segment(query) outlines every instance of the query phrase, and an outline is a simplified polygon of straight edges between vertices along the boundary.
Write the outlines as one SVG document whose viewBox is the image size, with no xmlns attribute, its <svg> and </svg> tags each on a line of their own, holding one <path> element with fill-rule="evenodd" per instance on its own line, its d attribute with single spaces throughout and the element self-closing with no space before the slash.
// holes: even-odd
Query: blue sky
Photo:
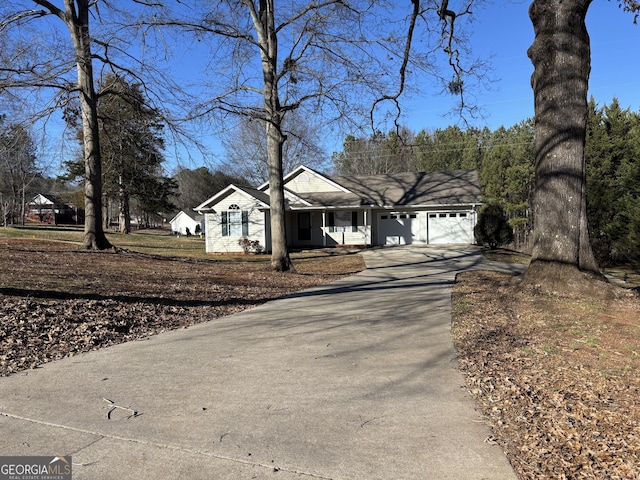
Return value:
<svg viewBox="0 0 640 480">
<path fill-rule="evenodd" d="M 477 13 L 473 27 L 472 46 L 476 56 L 490 59 L 493 68 L 492 77 L 497 80 L 489 86 L 490 90 L 477 93 L 477 101 L 486 117 L 469 122 L 475 126 L 487 126 L 492 130 L 502 126 L 509 127 L 533 115 L 533 94 L 530 83 L 533 67 L 526 53 L 534 38 L 533 28 L 527 12 L 531 1 L 512 1 L 498 0 L 487 5 Z M 587 26 L 590 34 L 592 51 L 592 68 L 590 80 L 590 93 L 600 105 L 607 104 L 616 96 L 622 107 L 640 111 L 640 25 L 633 25 L 633 16 L 618 9 L 616 1 L 594 0 L 587 17 Z M 423 95 L 412 100 L 412 112 L 404 119 L 413 130 L 443 128 L 456 122 L 456 117 L 445 116 L 452 106 L 452 98 L 436 95 Z"/>
<path fill-rule="evenodd" d="M 531 1 L 514 0 L 490 0 L 480 9 L 474 12 L 475 19 L 469 27 L 473 56 L 488 60 L 492 67 L 491 77 L 495 80 L 488 85 L 488 90 L 478 90 L 473 92 L 484 117 L 475 119 L 468 119 L 469 125 L 481 128 L 485 126 L 493 130 L 502 126 L 509 127 L 534 115 L 533 94 L 530 83 L 533 67 L 526 52 L 534 39 L 533 27 L 527 13 Z M 592 51 L 592 68 L 590 80 L 590 95 L 594 96 L 599 105 L 608 104 L 614 97 L 618 98 L 622 107 L 640 112 L 640 25 L 634 25 L 632 15 L 619 9 L 616 0 L 594 0 L 588 13 L 587 26 L 590 34 Z M 451 114 L 456 98 L 441 93 L 439 87 L 434 86 L 432 79 L 424 78 L 418 82 L 417 89 L 421 92 L 403 100 L 403 114 L 400 123 L 409 127 L 414 131 L 442 129 L 457 123 L 465 128 L 459 117 Z M 327 138 L 327 155 L 341 148 L 344 137 Z M 214 153 L 222 158 L 225 154 L 220 148 L 212 146 Z"/>
<path fill-rule="evenodd" d="M 489 86 L 489 90 L 474 91 L 477 104 L 485 117 L 470 121 L 471 125 L 479 127 L 486 126 L 493 130 L 501 126 L 509 127 L 533 115 L 533 95 L 529 80 L 533 67 L 526 53 L 534 38 L 532 25 L 528 15 L 529 0 L 486 0 L 485 6 L 474 11 L 474 21 L 469 27 L 473 56 L 488 59 L 493 69 L 491 76 L 495 80 Z M 616 0 L 594 0 L 590 8 L 587 20 L 592 46 L 592 68 L 589 91 L 600 105 L 611 102 L 613 97 L 617 97 L 623 107 L 640 112 L 640 25 L 633 25 L 633 16 L 620 10 Z M 419 79 L 417 87 L 420 93 L 404 99 L 402 123 L 416 132 L 422 129 L 432 130 L 459 123 L 458 117 L 447 115 L 455 104 L 455 98 L 442 94 L 429 78 Z M 180 162 L 191 168 L 195 168 L 203 164 L 214 165 L 225 157 L 212 125 L 206 140 L 214 157 L 206 161 L 196 152 L 191 160 L 182 157 Z M 197 55 L 188 55 L 189 49 L 186 45 L 178 70 L 183 73 L 196 67 Z M 340 149 L 344 138 L 337 136 L 327 138 L 327 154 Z M 169 172 L 175 164 L 172 151 L 167 151 Z M 63 158 L 69 155 L 64 152 L 56 158 Z M 409 9 L 409 0 L 404 1 Z M 190 59 L 194 64 L 186 64 Z"/>
</svg>

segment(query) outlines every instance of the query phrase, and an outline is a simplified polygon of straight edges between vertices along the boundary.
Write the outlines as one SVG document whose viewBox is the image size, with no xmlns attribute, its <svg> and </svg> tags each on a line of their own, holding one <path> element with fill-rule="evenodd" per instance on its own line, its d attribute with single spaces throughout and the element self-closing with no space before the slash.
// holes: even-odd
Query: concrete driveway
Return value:
<svg viewBox="0 0 640 480">
<path fill-rule="evenodd" d="M 54 362 L 38 369 L 0 379 L 0 455 L 73 455 L 73 479 L 363 479 L 488 479 L 517 479 L 500 448 L 484 441 L 491 434 L 463 386 L 450 336 L 450 293 L 455 274 L 463 269 L 493 267 L 472 247 L 398 247 L 364 252 L 368 269 L 355 276 L 200 325 Z"/>
</svg>

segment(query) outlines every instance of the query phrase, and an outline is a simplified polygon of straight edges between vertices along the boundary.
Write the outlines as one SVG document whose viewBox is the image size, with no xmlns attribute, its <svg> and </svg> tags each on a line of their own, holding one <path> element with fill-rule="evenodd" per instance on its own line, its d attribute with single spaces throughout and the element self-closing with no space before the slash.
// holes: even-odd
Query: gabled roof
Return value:
<svg viewBox="0 0 640 480">
<path fill-rule="evenodd" d="M 303 173 L 306 173 L 319 179 L 325 182 L 326 184 L 331 186 L 335 189 L 343 192 L 348 193 L 348 190 L 343 186 L 337 183 L 330 177 L 308 167 L 302 165 L 297 167 L 289 173 L 283 177 L 283 184 L 287 184 L 289 181 Z M 269 182 L 267 181 L 258 187 L 259 190 L 264 191 L 268 190 Z"/>
<path fill-rule="evenodd" d="M 242 191 L 246 194 L 254 198 L 264 205 L 264 207 L 269 207 L 270 201 L 269 195 L 264 192 L 254 188 L 243 186 L 238 186 L 237 188 Z"/>
<path fill-rule="evenodd" d="M 50 194 L 38 194 L 31 200 L 30 204 L 39 205 L 46 205 L 67 206 L 66 202 L 63 201 L 54 195 Z"/>
<path fill-rule="evenodd" d="M 170 221 L 170 223 L 174 222 L 179 216 L 184 215 L 188 216 L 190 218 L 194 221 L 197 222 L 201 221 L 204 217 L 204 216 L 191 209 L 185 209 L 176 214 Z"/>
<path fill-rule="evenodd" d="M 340 176 L 332 177 L 335 182 L 345 187 L 354 196 L 348 195 L 324 194 L 320 193 L 314 194 L 313 203 L 330 203 L 334 205 L 344 202 L 353 205 L 354 200 L 353 196 L 357 197 L 360 205 L 387 207 L 438 205 L 478 204 L 482 202 L 480 185 L 477 170 L 457 170 L 446 172 L 414 172 L 365 176 Z M 304 199 L 310 200 L 305 194 Z"/>
<path fill-rule="evenodd" d="M 290 208 L 298 209 L 327 208 L 362 208 L 371 207 L 386 208 L 465 205 L 482 203 L 480 184 L 476 170 L 459 170 L 447 172 L 415 172 L 362 176 L 327 176 L 305 167 L 299 167 L 285 178 L 289 180 L 304 172 L 314 175 L 327 185 L 327 191 L 298 192 L 285 188 L 285 194 Z M 231 185 L 194 209 L 200 211 L 208 210 L 232 191 L 238 191 L 260 202 L 264 208 L 269 208 L 269 196 L 266 192 L 268 182 L 256 189 Z"/>
<path fill-rule="evenodd" d="M 256 200 L 260 203 L 262 207 L 267 208 L 269 207 L 269 197 L 266 193 L 254 188 L 243 186 L 238 186 L 231 184 L 194 208 L 195 211 L 200 212 L 212 209 L 211 206 L 217 203 L 234 191 Z"/>
<path fill-rule="evenodd" d="M 303 207 L 311 207 L 312 205 L 310 202 L 304 199 L 297 193 L 289 189 L 285 188 L 284 191 L 285 196 L 285 200 L 290 206 Z"/>
<path fill-rule="evenodd" d="M 482 203 L 480 186 L 477 171 L 458 170 L 449 172 L 414 172 L 365 176 L 331 176 L 333 182 L 340 185 L 344 188 L 344 192 L 325 192 L 295 193 L 302 199 L 314 206 L 321 207 L 356 208 L 369 206 L 374 207 L 399 207 L 474 204 Z"/>
</svg>

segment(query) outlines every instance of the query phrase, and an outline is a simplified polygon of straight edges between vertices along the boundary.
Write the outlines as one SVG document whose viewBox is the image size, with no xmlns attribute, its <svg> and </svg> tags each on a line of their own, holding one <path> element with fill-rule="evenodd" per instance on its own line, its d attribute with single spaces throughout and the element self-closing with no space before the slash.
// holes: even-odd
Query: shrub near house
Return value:
<svg viewBox="0 0 640 480">
<path fill-rule="evenodd" d="M 262 253 L 264 249 L 257 240 L 252 240 L 248 238 L 243 236 L 238 242 L 245 254 L 254 253 Z"/>
<path fill-rule="evenodd" d="M 487 204 L 480 209 L 478 222 L 474 229 L 476 240 L 480 245 L 488 244 L 491 249 L 496 249 L 498 246 L 507 244 L 512 242 L 514 238 L 512 226 L 510 226 L 505 212 L 502 206 L 498 204 Z"/>
</svg>

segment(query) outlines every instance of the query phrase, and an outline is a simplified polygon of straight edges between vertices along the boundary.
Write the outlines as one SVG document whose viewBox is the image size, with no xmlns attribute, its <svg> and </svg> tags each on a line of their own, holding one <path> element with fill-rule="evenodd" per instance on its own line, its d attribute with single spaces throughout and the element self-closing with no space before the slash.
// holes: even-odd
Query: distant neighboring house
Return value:
<svg viewBox="0 0 640 480">
<path fill-rule="evenodd" d="M 178 235 L 187 235 L 187 233 L 194 235 L 198 235 L 204 232 L 204 217 L 203 215 L 192 210 L 183 210 L 171 219 L 170 222 L 172 233 Z"/>
<path fill-rule="evenodd" d="M 73 206 L 50 194 L 37 194 L 27 205 L 27 221 L 31 222 L 56 225 L 59 224 L 72 224 L 77 223 L 77 211 Z"/>
<path fill-rule="evenodd" d="M 406 173 L 364 176 L 327 176 L 302 165 L 284 178 L 287 238 L 290 246 L 304 248 L 345 245 L 360 246 L 418 244 L 469 244 L 474 242 L 473 229 L 477 221 L 477 211 L 482 202 L 477 171 L 462 171 L 422 173 Z M 267 183 L 257 188 L 230 185 L 194 209 L 205 215 L 206 251 L 210 253 L 242 252 L 239 240 L 243 237 L 259 242 L 266 252 L 271 250 L 269 187 Z"/>
</svg>

